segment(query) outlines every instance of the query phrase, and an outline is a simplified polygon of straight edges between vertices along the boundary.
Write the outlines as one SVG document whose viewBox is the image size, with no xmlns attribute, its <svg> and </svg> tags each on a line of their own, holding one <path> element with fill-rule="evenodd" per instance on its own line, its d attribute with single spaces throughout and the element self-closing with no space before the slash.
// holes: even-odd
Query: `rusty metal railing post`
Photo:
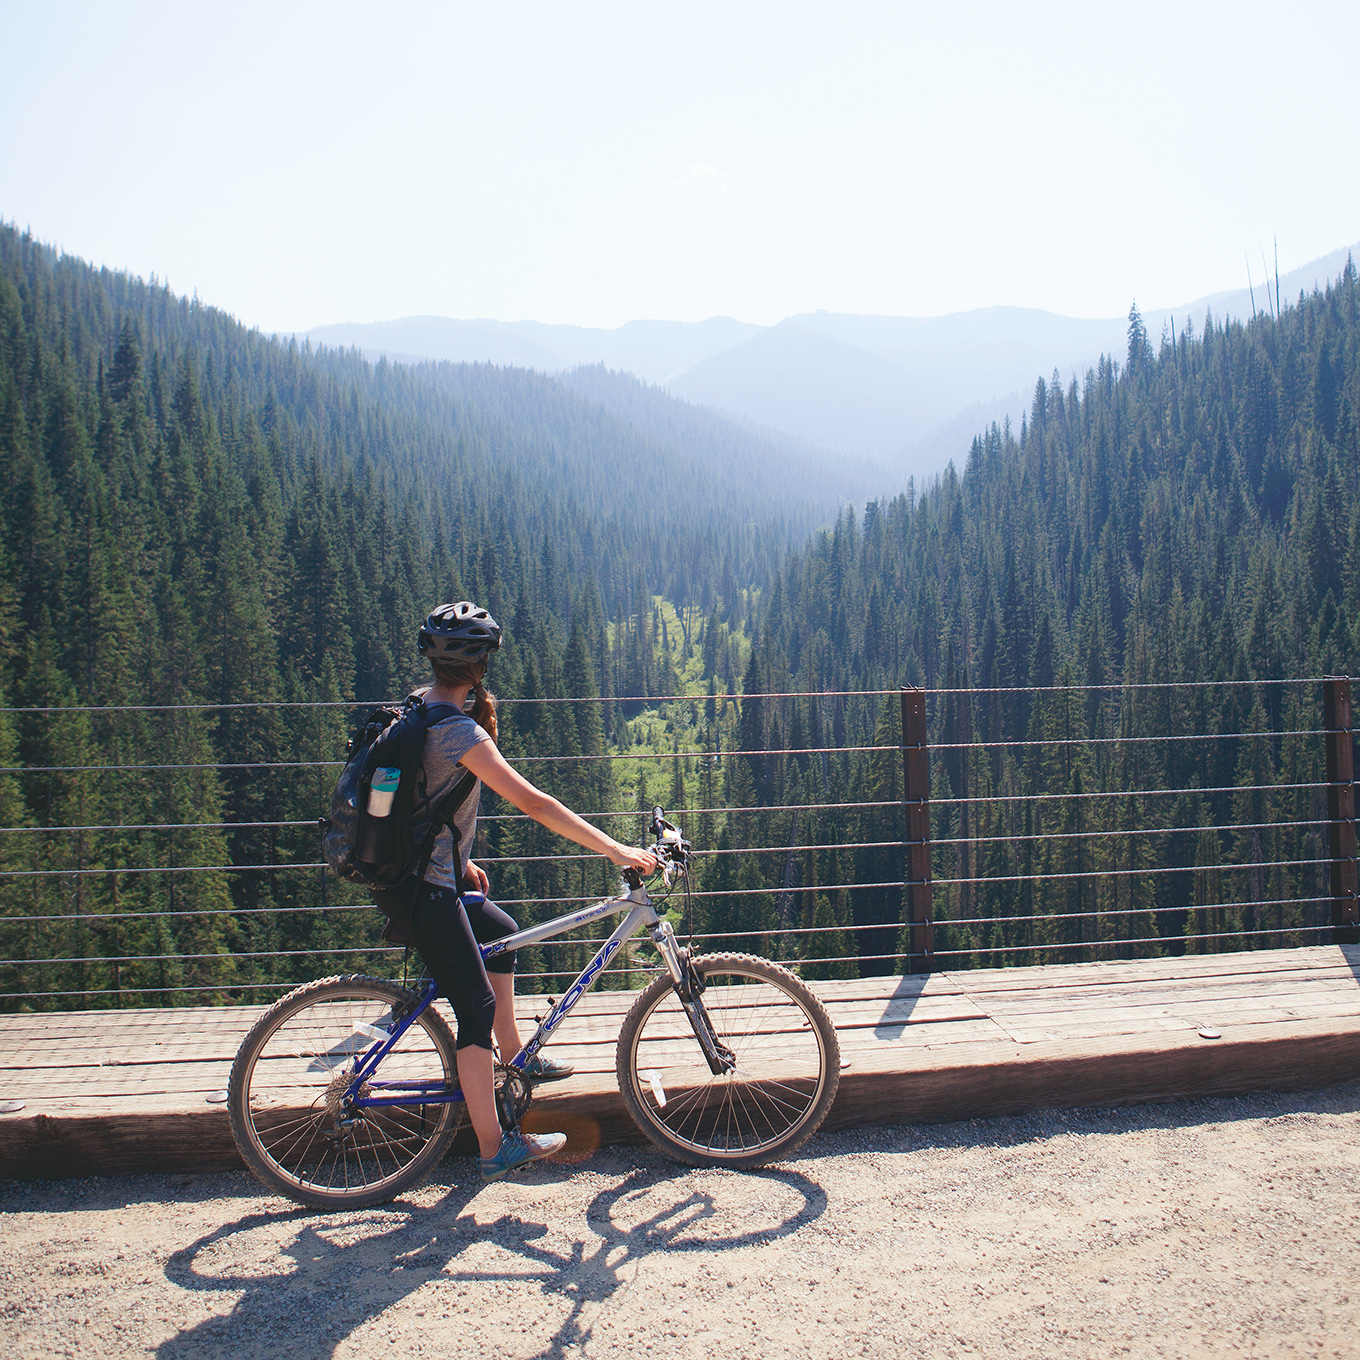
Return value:
<svg viewBox="0 0 1360 1360">
<path fill-rule="evenodd" d="M 910 972 L 933 971 L 934 961 L 929 792 L 930 773 L 924 689 L 903 688 L 901 695 L 902 743 L 907 860 L 906 891 L 907 916 L 911 931 Z"/>
<path fill-rule="evenodd" d="M 1357 844 L 1355 818 L 1353 743 L 1350 684 L 1348 677 L 1328 677 L 1323 681 L 1328 813 L 1328 850 L 1330 861 L 1331 914 L 1335 943 L 1360 943 L 1360 900 L 1357 896 Z"/>
</svg>

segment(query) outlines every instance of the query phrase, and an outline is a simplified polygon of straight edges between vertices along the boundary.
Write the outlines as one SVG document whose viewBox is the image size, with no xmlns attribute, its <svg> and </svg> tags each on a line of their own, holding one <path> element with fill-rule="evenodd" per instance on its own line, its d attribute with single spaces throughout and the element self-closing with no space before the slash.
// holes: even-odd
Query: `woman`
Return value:
<svg viewBox="0 0 1360 1360">
<path fill-rule="evenodd" d="M 493 1034 L 506 1060 L 523 1047 L 514 1015 L 513 951 L 484 962 L 477 945 L 515 932 L 517 924 L 491 902 L 469 906 L 460 901 L 453 832 L 442 829 L 414 906 L 414 937 L 421 956 L 456 1014 L 458 1074 L 469 1115 L 480 1145 L 482 1177 L 495 1181 L 524 1163 L 552 1155 L 566 1143 L 564 1134 L 525 1135 L 501 1131 L 494 1096 Z M 419 649 L 432 665 L 434 681 L 422 694 L 427 703 L 451 704 L 459 714 L 430 727 L 423 758 L 426 796 L 433 802 L 449 790 L 467 769 L 480 781 L 454 815 L 463 886 L 485 893 L 490 889 L 486 873 L 469 858 L 475 832 L 481 782 L 550 830 L 608 858 L 617 865 L 649 874 L 657 869 L 654 855 L 627 847 L 592 826 L 509 767 L 497 748 L 496 700 L 483 683 L 491 654 L 500 646 L 501 630 L 485 609 L 466 601 L 442 605 L 429 614 L 419 634 Z M 530 1081 L 560 1080 L 574 1070 L 540 1053 L 525 1068 Z"/>
</svg>

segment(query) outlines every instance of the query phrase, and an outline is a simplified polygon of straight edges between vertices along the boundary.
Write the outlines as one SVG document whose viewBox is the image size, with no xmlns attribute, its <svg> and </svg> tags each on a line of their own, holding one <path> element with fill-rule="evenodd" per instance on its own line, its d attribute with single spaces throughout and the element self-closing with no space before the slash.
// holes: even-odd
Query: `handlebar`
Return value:
<svg viewBox="0 0 1360 1360">
<path fill-rule="evenodd" d="M 675 824 L 666 819 L 664 809 L 659 805 L 654 805 L 648 831 L 656 838 L 651 850 L 663 865 L 674 865 L 684 869 L 692 852 L 692 847 Z"/>
<path fill-rule="evenodd" d="M 692 850 L 690 843 L 683 837 L 679 828 L 667 819 L 662 806 L 654 804 L 648 828 L 649 834 L 655 838 L 655 842 L 650 848 L 663 872 L 667 885 L 671 882 L 672 869 L 677 868 L 683 871 L 687 866 Z M 642 886 L 643 876 L 637 870 L 626 868 L 622 872 L 623 881 L 630 891 Z"/>
</svg>

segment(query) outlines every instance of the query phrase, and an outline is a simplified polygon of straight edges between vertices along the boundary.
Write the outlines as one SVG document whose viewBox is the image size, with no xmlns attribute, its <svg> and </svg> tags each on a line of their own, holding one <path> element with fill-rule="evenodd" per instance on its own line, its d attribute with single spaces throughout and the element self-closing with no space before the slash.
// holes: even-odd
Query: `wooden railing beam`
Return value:
<svg viewBox="0 0 1360 1360">
<path fill-rule="evenodd" d="M 1323 680 L 1328 816 L 1328 834 L 1332 922 L 1336 943 L 1360 943 L 1360 898 L 1357 894 L 1357 845 L 1355 815 L 1353 741 L 1350 683 L 1348 677 L 1329 677 Z"/>
<path fill-rule="evenodd" d="M 907 965 L 911 973 L 927 973 L 934 969 L 933 904 L 930 833 L 930 771 L 926 716 L 926 696 L 924 690 L 911 687 L 901 691 L 902 746 L 906 824 L 906 905 L 911 937 L 911 952 Z"/>
</svg>

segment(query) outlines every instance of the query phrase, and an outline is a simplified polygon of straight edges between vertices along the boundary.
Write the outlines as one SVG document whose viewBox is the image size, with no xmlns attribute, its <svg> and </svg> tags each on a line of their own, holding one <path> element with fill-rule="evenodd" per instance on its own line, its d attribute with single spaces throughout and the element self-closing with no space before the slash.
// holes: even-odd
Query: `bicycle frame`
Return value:
<svg viewBox="0 0 1360 1360">
<path fill-rule="evenodd" d="M 483 959 L 540 942 L 606 917 L 628 913 L 539 1025 L 534 1034 L 508 1065 L 521 1073 L 530 1059 L 540 1050 L 625 941 L 646 927 L 674 983 L 682 991 L 682 1001 L 711 1067 L 720 1057 L 698 1002 L 684 998 L 685 970 L 672 926 L 658 915 L 641 883 L 618 898 L 602 900 L 589 907 L 479 946 Z M 364 1054 L 347 1088 L 348 1104 L 355 1109 L 388 1106 L 437 1105 L 463 1102 L 461 1088 L 451 1088 L 443 1080 L 385 1081 L 371 1079 L 382 1060 L 414 1021 L 436 998 L 439 984 L 431 979 L 416 1007 L 399 1021 L 396 1027 Z M 378 1038 L 379 1031 L 367 1036 Z"/>
</svg>

